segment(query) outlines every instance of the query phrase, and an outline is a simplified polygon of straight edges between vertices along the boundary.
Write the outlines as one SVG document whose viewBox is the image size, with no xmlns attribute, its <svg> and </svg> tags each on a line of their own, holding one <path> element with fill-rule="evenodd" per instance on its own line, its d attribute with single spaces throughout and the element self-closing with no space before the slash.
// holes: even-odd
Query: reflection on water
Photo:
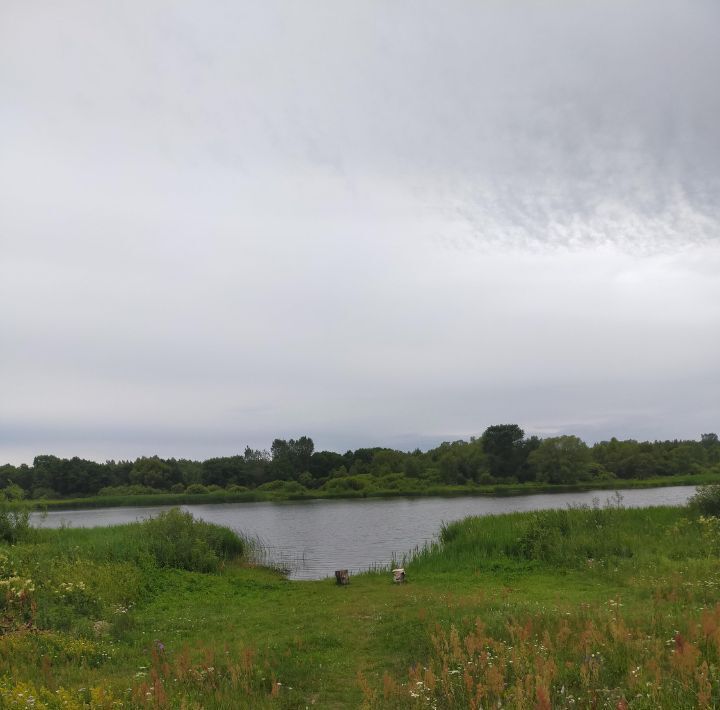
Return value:
<svg viewBox="0 0 720 710">
<path fill-rule="evenodd" d="M 595 498 L 602 504 L 615 497 L 611 491 L 589 491 L 496 498 L 473 497 L 451 498 L 408 498 L 298 501 L 277 503 L 245 503 L 188 505 L 182 507 L 203 520 L 229 527 L 257 541 L 262 547 L 265 562 L 287 569 L 292 579 L 319 579 L 332 575 L 335 569 L 349 569 L 354 572 L 387 565 L 435 538 L 442 524 L 470 516 L 563 507 L 581 504 L 592 505 Z M 100 509 L 50 512 L 44 519 L 35 514 L 34 524 L 56 528 L 64 524 L 80 527 L 101 526 L 131 522 L 155 515 L 168 507 L 126 507 Z M 626 508 L 658 505 L 683 505 L 695 491 L 693 485 L 650 489 L 621 491 L 622 503 Z"/>
</svg>

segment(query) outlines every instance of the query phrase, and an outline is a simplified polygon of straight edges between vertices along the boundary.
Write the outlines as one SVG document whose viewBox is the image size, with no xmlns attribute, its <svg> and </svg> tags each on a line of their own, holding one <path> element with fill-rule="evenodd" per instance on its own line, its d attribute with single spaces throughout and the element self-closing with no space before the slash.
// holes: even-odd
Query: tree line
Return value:
<svg viewBox="0 0 720 710">
<path fill-rule="evenodd" d="M 617 478 L 634 479 L 714 471 L 720 474 L 720 443 L 716 433 L 702 434 L 699 440 L 644 441 L 610 439 L 589 446 L 578 437 L 571 435 L 543 438 L 528 436 L 516 423 L 490 426 L 479 437 L 444 443 L 427 451 L 405 452 L 384 447 L 362 448 L 341 453 L 315 450 L 314 443 L 308 435 L 293 439 L 274 439 L 269 451 L 246 447 L 243 454 L 199 460 L 151 457 L 101 463 L 74 457 L 69 459 L 48 455 L 36 456 L 32 465 L 0 465 L 0 496 L 10 498 L 57 498 L 109 494 L 125 494 L 155 492 L 201 492 L 217 490 L 271 489 L 292 486 L 295 490 L 314 489 L 329 491 L 362 490 L 371 484 L 379 489 L 404 490 L 409 484 L 446 485 L 540 482 L 561 484 Z"/>
</svg>

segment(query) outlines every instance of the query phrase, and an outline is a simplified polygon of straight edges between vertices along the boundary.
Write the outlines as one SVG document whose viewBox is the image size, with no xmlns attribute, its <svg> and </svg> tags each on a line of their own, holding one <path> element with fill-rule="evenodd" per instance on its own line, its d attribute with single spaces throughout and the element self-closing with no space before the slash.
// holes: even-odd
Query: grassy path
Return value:
<svg viewBox="0 0 720 710">
<path fill-rule="evenodd" d="M 136 629 L 143 639 L 137 646 L 137 654 L 147 656 L 150 642 L 160 640 L 170 651 L 179 651 L 184 644 L 194 648 L 199 657 L 209 648 L 216 652 L 244 645 L 257 649 L 260 655 L 272 658 L 275 678 L 288 688 L 299 689 L 307 704 L 325 708 L 358 707 L 361 700 L 358 673 L 362 673 L 372 685 L 381 685 L 384 673 L 402 677 L 410 666 L 431 655 L 430 634 L 437 623 L 447 627 L 478 617 L 498 623 L 542 611 L 575 613 L 581 604 L 600 609 L 619 593 L 630 608 L 642 602 L 644 592 L 574 570 L 561 576 L 541 571 L 529 574 L 517 572 L 420 576 L 403 585 L 393 585 L 388 574 L 366 574 L 353 577 L 348 587 L 336 587 L 334 580 L 290 582 L 267 570 L 232 566 L 221 575 L 198 580 L 196 574 L 178 571 L 165 573 L 156 597 L 136 613 Z"/>
</svg>

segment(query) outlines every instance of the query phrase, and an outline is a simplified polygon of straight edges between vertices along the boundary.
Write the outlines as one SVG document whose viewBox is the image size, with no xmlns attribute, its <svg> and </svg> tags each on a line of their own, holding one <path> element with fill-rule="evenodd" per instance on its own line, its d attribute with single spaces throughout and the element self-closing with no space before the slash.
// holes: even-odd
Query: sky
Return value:
<svg viewBox="0 0 720 710">
<path fill-rule="evenodd" d="M 0 5 L 0 462 L 29 462 L 40 452 L 100 460 L 152 455 L 203 458 L 268 447 L 275 437 L 312 436 L 317 447 L 338 450 L 374 445 L 411 449 L 478 435 L 489 425 L 512 422 L 541 437 L 573 433 L 590 442 L 611 437 L 646 439 L 693 438 L 720 429 L 720 7 L 718 0 L 554 0 L 246 2 L 65 0 L 1 0 Z"/>
</svg>

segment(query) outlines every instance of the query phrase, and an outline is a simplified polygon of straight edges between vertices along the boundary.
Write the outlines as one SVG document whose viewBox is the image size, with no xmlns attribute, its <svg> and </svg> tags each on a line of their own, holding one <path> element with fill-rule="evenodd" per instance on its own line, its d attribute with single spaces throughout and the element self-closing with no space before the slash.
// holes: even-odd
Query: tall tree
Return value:
<svg viewBox="0 0 720 710">
<path fill-rule="evenodd" d="M 505 478 L 516 475 L 523 461 L 522 450 L 522 442 L 524 438 L 524 431 L 515 423 L 489 426 L 482 435 L 481 440 L 483 450 L 486 456 L 490 472 L 494 477 Z"/>
<path fill-rule="evenodd" d="M 537 480 L 553 483 L 569 483 L 587 479 L 589 475 L 591 460 L 591 454 L 587 445 L 576 436 L 561 436 L 544 439 L 536 449 L 529 455 L 528 464 L 535 469 Z"/>
</svg>

